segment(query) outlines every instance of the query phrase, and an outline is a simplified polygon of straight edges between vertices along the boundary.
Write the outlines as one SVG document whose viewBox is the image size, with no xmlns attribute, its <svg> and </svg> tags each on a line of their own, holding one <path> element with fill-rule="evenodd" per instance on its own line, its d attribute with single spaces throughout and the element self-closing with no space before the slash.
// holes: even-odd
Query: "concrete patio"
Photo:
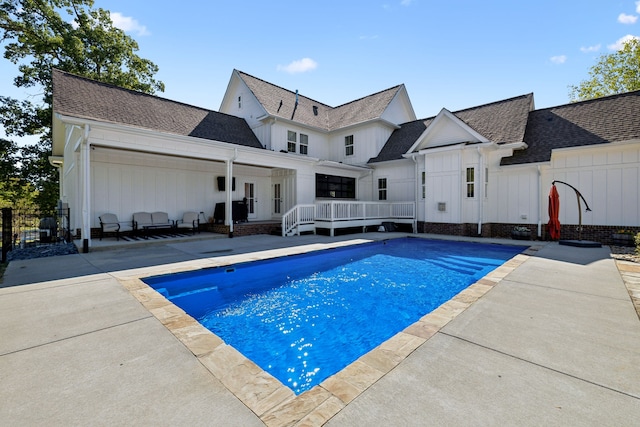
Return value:
<svg viewBox="0 0 640 427">
<path fill-rule="evenodd" d="M 353 399 L 332 397 L 318 403 L 297 419 L 260 416 L 235 395 L 210 369 L 122 285 L 126 278 L 207 265 L 224 257 L 235 260 L 259 258 L 266 250 L 287 253 L 317 249 L 342 240 L 394 238 L 394 233 L 371 233 L 336 237 L 307 235 L 289 238 L 262 235 L 230 239 L 204 237 L 144 246 L 105 243 L 89 253 L 11 262 L 0 285 L 0 417 L 4 425 L 296 425 L 366 426 L 373 425 L 612 425 L 636 425 L 640 412 L 640 323 L 630 292 L 640 298 L 640 265 L 629 263 L 616 264 L 606 248 L 570 248 L 544 243 L 476 301 L 447 322 L 387 373 L 383 374 Z"/>
</svg>

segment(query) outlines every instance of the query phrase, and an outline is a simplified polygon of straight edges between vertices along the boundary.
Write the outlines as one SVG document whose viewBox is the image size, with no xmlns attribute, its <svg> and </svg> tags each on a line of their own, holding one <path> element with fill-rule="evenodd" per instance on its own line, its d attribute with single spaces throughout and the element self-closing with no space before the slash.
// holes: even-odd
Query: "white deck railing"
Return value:
<svg viewBox="0 0 640 427">
<path fill-rule="evenodd" d="M 301 225 L 313 224 L 315 221 L 316 205 L 309 204 L 307 205 L 296 205 L 282 216 L 282 236 L 287 236 L 295 230 L 297 235 L 299 233 Z"/>
<path fill-rule="evenodd" d="M 373 202 L 351 201 L 322 201 L 312 205 L 297 205 L 285 213 L 282 218 L 282 235 L 286 236 L 294 233 L 299 234 L 301 224 L 308 226 L 316 222 L 331 223 L 330 229 L 339 228 L 334 226 L 334 222 L 347 222 L 341 226 L 346 226 L 350 223 L 361 225 L 369 221 L 382 220 L 386 219 L 391 220 L 397 219 L 410 220 L 415 219 L 415 202 Z"/>
<path fill-rule="evenodd" d="M 376 219 L 411 219 L 415 217 L 415 202 L 367 202 L 345 201 L 316 202 L 316 221 L 334 221 L 353 220 Z"/>
</svg>

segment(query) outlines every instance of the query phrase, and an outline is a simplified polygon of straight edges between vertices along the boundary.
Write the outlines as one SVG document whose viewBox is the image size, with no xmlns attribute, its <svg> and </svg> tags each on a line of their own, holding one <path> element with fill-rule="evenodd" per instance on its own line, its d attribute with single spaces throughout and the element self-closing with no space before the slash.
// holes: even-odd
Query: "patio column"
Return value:
<svg viewBox="0 0 640 427">
<path fill-rule="evenodd" d="M 84 132 L 81 141 L 80 153 L 81 161 L 82 204 L 82 221 L 81 234 L 83 253 L 88 253 L 91 241 L 90 207 L 90 198 L 91 194 L 90 191 L 91 187 L 90 182 L 90 145 L 88 140 L 90 129 L 89 125 L 85 124 L 84 127 Z"/>
<path fill-rule="evenodd" d="M 225 193 L 226 197 L 225 208 L 226 208 L 225 219 L 225 224 L 229 226 L 229 237 L 232 238 L 234 230 L 233 211 L 232 202 L 233 180 L 233 163 L 237 157 L 237 149 L 235 149 L 233 157 L 225 162 L 226 164 Z"/>
</svg>

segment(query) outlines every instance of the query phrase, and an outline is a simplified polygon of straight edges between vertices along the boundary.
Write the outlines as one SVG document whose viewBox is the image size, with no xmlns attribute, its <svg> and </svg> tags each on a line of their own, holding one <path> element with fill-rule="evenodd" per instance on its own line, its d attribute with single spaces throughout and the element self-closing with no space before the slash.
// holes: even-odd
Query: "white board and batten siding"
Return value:
<svg viewBox="0 0 640 427">
<path fill-rule="evenodd" d="M 116 213 L 121 221 L 130 220 L 133 212 L 144 211 L 148 212 L 159 211 L 168 212 L 170 219 L 180 219 L 185 211 L 205 212 L 201 221 L 213 215 L 213 211 L 216 203 L 226 201 L 226 193 L 217 188 L 217 176 L 225 176 L 225 163 L 190 159 L 149 155 L 141 153 L 120 152 L 99 147 L 92 151 L 91 180 L 92 192 L 92 227 L 99 227 L 98 216 L 105 212 Z M 232 200 L 241 200 L 244 196 L 244 183 L 251 182 L 257 186 L 256 193 L 267 196 L 270 192 L 271 172 L 267 169 L 237 165 L 233 168 L 236 179 L 235 190 L 232 194 Z M 269 203 L 256 205 L 258 218 L 263 219 L 270 218 Z"/>
<path fill-rule="evenodd" d="M 461 219 L 461 196 L 462 187 L 460 170 L 461 156 L 462 154 L 460 150 L 453 150 L 441 152 L 430 153 L 423 157 L 425 162 L 420 165 L 419 172 L 420 177 L 423 169 L 427 171 L 425 184 L 426 196 L 423 202 L 425 216 L 423 217 L 425 222 L 448 223 L 459 223 Z M 444 210 L 439 210 L 438 206 L 444 202 L 445 206 Z M 421 198 L 421 188 L 419 196 Z"/>
<path fill-rule="evenodd" d="M 584 196 L 592 211 L 585 214 L 583 205 L 582 223 L 586 225 L 640 226 L 640 147 L 636 144 L 607 144 L 605 145 L 555 151 L 552 157 L 551 167 L 545 183 L 547 194 L 552 180 L 558 180 L 566 182 L 577 188 Z M 560 223 L 578 224 L 577 200 L 573 190 L 562 184 L 556 184 L 561 200 Z"/>
<path fill-rule="evenodd" d="M 357 165 L 365 165 L 371 157 L 376 157 L 393 131 L 392 127 L 377 123 L 373 125 L 369 124 L 367 127 L 362 126 L 336 132 L 331 135 L 329 144 L 330 148 L 329 155 L 327 159 L 348 164 Z M 353 135 L 353 155 L 346 155 L 345 146 L 345 137 Z"/>
<path fill-rule="evenodd" d="M 389 104 L 381 116 L 381 118 L 391 123 L 399 124 L 411 121 L 416 120 L 415 112 L 413 110 L 406 88 L 403 86 L 398 92 L 394 98 Z"/>
<path fill-rule="evenodd" d="M 311 130 L 301 126 L 297 126 L 280 122 L 276 122 L 263 126 L 270 128 L 271 151 L 281 152 L 281 150 L 288 151 L 288 131 L 296 132 L 296 153 L 290 153 L 292 154 L 305 155 L 300 153 L 300 134 L 308 135 L 308 151 L 306 156 L 315 158 L 326 159 L 329 153 L 328 146 L 328 138 L 327 134 Z M 259 136 L 260 141 L 262 141 Z"/>
<path fill-rule="evenodd" d="M 377 201 L 379 196 L 378 189 L 378 180 L 385 177 L 387 181 L 387 202 L 406 202 L 415 200 L 415 168 L 413 160 L 407 159 L 407 160 L 388 163 L 382 163 L 377 165 L 375 170 L 372 175 L 373 177 L 373 183 L 369 179 L 367 183 L 372 184 L 372 196 L 369 200 Z M 367 200 L 366 196 L 360 195 L 359 200 Z"/>
<path fill-rule="evenodd" d="M 488 195 L 484 210 L 484 222 L 516 224 L 533 224 L 538 222 L 540 215 L 539 211 L 538 178 L 538 172 L 535 166 L 528 165 L 521 167 L 490 168 L 489 173 Z M 548 190 L 543 188 L 540 194 L 548 194 Z M 546 222 L 545 218 L 543 213 L 542 221 Z"/>
</svg>

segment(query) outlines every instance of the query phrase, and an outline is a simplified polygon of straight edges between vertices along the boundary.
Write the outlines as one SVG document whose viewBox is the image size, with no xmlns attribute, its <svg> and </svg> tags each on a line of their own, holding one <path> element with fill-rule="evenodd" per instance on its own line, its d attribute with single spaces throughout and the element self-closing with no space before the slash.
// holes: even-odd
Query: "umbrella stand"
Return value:
<svg viewBox="0 0 640 427">
<path fill-rule="evenodd" d="M 578 231 L 579 233 L 579 241 L 561 241 L 558 243 L 572 246 L 589 247 L 601 247 L 601 244 L 597 242 L 583 241 L 582 238 L 582 218 L 581 205 L 580 198 L 584 201 L 586 207 L 585 211 L 591 211 L 588 204 L 586 200 L 580 192 L 580 191 L 571 185 L 565 182 L 557 180 L 552 181 L 552 185 L 559 183 L 566 185 L 574 190 L 576 194 L 578 207 L 579 221 Z"/>
</svg>

